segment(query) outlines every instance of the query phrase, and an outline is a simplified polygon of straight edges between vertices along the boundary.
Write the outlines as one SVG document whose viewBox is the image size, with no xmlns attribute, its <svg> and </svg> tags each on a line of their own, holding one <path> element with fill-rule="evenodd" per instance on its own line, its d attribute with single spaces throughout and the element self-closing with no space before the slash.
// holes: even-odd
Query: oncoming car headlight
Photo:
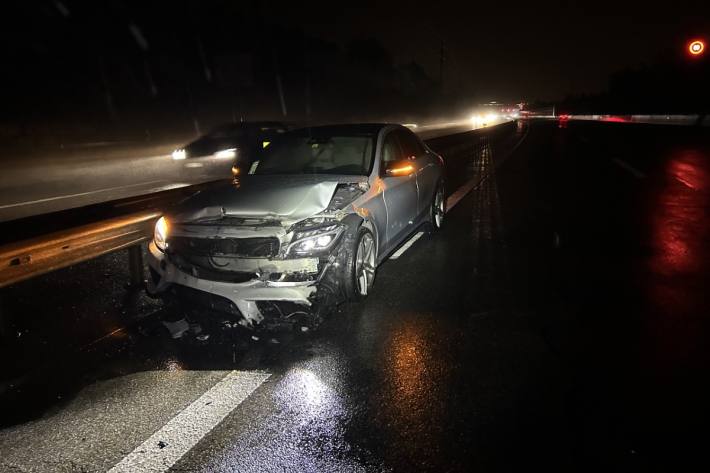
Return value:
<svg viewBox="0 0 710 473">
<path fill-rule="evenodd" d="M 165 217 L 160 217 L 156 223 L 154 231 L 154 240 L 156 247 L 162 251 L 165 251 L 167 244 L 168 225 Z"/>
<path fill-rule="evenodd" d="M 237 153 L 237 149 L 235 148 L 230 148 L 228 149 L 220 150 L 214 153 L 214 157 L 218 159 L 232 159 L 236 157 Z"/>
<path fill-rule="evenodd" d="M 293 255 L 306 255 L 330 249 L 338 239 L 344 228 L 341 224 L 334 224 L 310 229 L 297 230 L 288 248 L 288 254 Z"/>
</svg>

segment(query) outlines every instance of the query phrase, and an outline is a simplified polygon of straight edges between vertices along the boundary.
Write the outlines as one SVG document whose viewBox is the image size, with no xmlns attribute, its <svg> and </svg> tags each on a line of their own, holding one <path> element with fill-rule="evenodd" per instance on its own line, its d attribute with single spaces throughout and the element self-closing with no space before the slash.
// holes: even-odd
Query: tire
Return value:
<svg viewBox="0 0 710 473">
<path fill-rule="evenodd" d="M 443 182 L 439 182 L 431 202 L 430 211 L 430 221 L 432 229 L 435 232 L 441 230 L 443 226 L 446 209 L 446 205 L 445 190 Z"/>
<path fill-rule="evenodd" d="M 368 229 L 362 226 L 357 229 L 356 238 L 353 239 L 353 244 L 349 252 L 345 274 L 345 288 L 348 299 L 354 301 L 359 301 L 365 299 L 370 292 L 373 286 L 375 277 L 376 267 L 375 241 L 372 232 Z"/>
</svg>

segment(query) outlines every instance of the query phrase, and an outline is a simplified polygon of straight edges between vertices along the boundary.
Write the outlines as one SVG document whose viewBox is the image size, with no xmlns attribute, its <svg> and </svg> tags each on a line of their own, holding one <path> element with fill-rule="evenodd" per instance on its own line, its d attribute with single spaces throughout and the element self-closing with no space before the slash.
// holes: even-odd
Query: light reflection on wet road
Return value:
<svg viewBox="0 0 710 473">
<path fill-rule="evenodd" d="M 412 458 L 420 457 L 422 450 L 436 454 L 445 436 L 441 419 L 445 418 L 455 361 L 440 339 L 442 333 L 438 319 L 441 315 L 409 314 L 395 330 L 386 342 L 384 355 L 385 365 L 382 398 L 384 402 L 378 409 L 391 437 L 398 439 L 405 457 Z"/>
<path fill-rule="evenodd" d="M 710 176 L 703 167 L 703 160 L 708 158 L 693 150 L 679 152 L 669 160 L 662 189 L 657 197 L 653 219 L 652 239 L 655 251 L 649 266 L 652 271 L 665 276 L 682 276 L 686 274 L 699 272 L 706 264 L 702 259 L 703 248 L 707 245 L 709 237 L 706 224 L 708 195 L 707 189 Z"/>
<path fill-rule="evenodd" d="M 710 203 L 708 156 L 696 149 L 673 149 L 664 169 L 660 191 L 652 202 L 650 245 L 651 251 L 644 280 L 649 317 L 645 327 L 649 334 L 648 347 L 644 354 L 645 358 L 654 362 L 653 367 L 657 373 L 672 377 L 676 373 L 702 360 L 701 354 L 707 344 L 706 332 L 708 312 L 703 312 L 703 307 L 708 308 L 706 291 L 710 266 L 709 252 L 710 240 L 710 221 L 708 212 Z"/>
</svg>

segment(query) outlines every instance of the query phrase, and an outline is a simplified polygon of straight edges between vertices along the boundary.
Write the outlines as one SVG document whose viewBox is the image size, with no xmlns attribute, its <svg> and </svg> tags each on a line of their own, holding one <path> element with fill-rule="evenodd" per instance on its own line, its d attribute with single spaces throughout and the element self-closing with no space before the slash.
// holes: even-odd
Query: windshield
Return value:
<svg viewBox="0 0 710 473">
<path fill-rule="evenodd" d="M 301 132 L 285 133 L 263 150 L 259 160 L 252 166 L 251 173 L 256 174 L 324 174 L 369 175 L 373 159 L 374 141 L 372 134 L 348 134 L 344 133 L 311 135 Z"/>
</svg>

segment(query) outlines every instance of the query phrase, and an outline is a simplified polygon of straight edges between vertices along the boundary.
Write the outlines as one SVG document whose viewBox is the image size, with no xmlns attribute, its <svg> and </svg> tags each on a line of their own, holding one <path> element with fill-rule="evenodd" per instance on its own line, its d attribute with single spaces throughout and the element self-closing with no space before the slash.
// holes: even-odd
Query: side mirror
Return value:
<svg viewBox="0 0 710 473">
<path fill-rule="evenodd" d="M 415 168 L 410 160 L 401 160 L 397 161 L 393 161 L 386 164 L 385 171 L 386 176 L 395 177 L 408 176 L 414 173 Z"/>
</svg>

